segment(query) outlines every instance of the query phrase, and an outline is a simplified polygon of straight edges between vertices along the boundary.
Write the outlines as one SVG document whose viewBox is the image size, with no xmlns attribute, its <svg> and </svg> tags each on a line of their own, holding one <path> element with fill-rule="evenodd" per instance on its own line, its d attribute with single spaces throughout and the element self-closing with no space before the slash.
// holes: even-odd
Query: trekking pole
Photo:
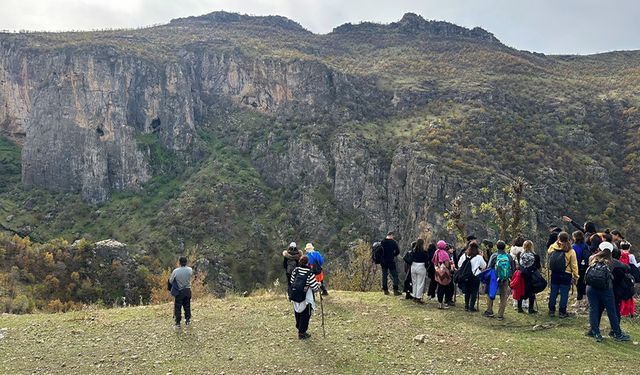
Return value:
<svg viewBox="0 0 640 375">
<path fill-rule="evenodd" d="M 326 338 L 325 325 L 324 313 L 323 306 L 323 300 L 322 293 L 320 293 L 321 314 L 321 322 L 323 333 L 323 337 Z"/>
</svg>

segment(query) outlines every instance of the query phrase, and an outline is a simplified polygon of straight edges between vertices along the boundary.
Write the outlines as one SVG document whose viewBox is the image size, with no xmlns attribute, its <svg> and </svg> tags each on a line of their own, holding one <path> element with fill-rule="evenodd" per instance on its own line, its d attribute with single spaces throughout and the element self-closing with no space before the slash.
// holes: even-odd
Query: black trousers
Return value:
<svg viewBox="0 0 640 375">
<path fill-rule="evenodd" d="M 576 285 L 577 291 L 577 300 L 582 300 L 586 295 L 586 284 L 584 279 L 586 271 L 586 269 L 579 269 L 579 278 Z"/>
<path fill-rule="evenodd" d="M 306 309 L 303 312 L 299 313 L 294 311 L 295 315 L 296 325 L 296 329 L 298 329 L 298 331 L 299 335 L 303 335 L 307 332 L 311 316 L 311 305 L 307 305 Z"/>
<path fill-rule="evenodd" d="M 465 308 L 468 309 L 475 308 L 477 299 L 480 282 L 477 277 L 472 277 L 469 281 L 465 286 L 464 294 L 465 300 Z"/>
<path fill-rule="evenodd" d="M 528 298 L 529 304 L 528 310 L 530 311 L 530 312 L 535 310 L 534 307 L 536 296 L 537 295 L 533 294 Z M 517 306 L 520 311 L 522 308 L 523 302 L 525 298 L 524 298 L 517 300 Z"/>
<path fill-rule="evenodd" d="M 390 263 L 384 263 L 381 265 L 382 271 L 382 288 L 384 291 L 388 291 L 388 275 L 391 274 L 392 278 L 394 292 L 399 290 L 399 279 L 395 261 L 394 261 Z"/>
<path fill-rule="evenodd" d="M 455 287 L 456 289 L 454 282 L 452 281 L 446 286 L 445 287 L 445 296 L 444 294 L 445 299 L 445 303 L 450 304 L 454 303 L 453 302 L 453 298 L 455 291 Z"/>
<path fill-rule="evenodd" d="M 176 324 L 179 324 L 181 320 L 181 312 L 184 307 L 184 311 L 185 319 L 187 322 L 191 320 L 191 310 L 190 306 L 191 296 L 191 289 L 187 288 L 179 291 L 179 294 L 175 297 L 174 308 L 174 315 Z"/>
<path fill-rule="evenodd" d="M 432 276 L 429 276 L 429 284 L 427 292 L 427 296 L 431 298 L 437 297 L 436 296 L 436 289 L 438 285 L 434 278 L 434 275 L 430 275 Z"/>
</svg>

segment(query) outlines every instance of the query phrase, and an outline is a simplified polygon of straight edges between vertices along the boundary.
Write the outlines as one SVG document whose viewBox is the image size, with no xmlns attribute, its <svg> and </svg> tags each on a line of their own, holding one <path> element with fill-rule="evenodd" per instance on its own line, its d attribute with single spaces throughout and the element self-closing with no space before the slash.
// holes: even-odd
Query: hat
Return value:
<svg viewBox="0 0 640 375">
<path fill-rule="evenodd" d="M 601 250 L 607 250 L 612 251 L 614 247 L 613 246 L 610 242 L 607 242 L 605 241 L 600 243 L 599 248 Z"/>
<path fill-rule="evenodd" d="M 477 239 L 474 235 L 470 235 L 466 237 L 467 242 L 469 242 Z"/>
<path fill-rule="evenodd" d="M 443 240 L 441 240 L 437 242 L 437 248 L 440 249 L 445 250 L 447 247 L 447 245 L 445 241 Z"/>
<path fill-rule="evenodd" d="M 310 243 L 307 243 L 305 247 L 305 251 L 312 251 L 314 250 L 314 246 Z"/>
<path fill-rule="evenodd" d="M 289 244 L 289 248 L 297 248 L 297 246 L 295 242 L 292 242 Z"/>
</svg>

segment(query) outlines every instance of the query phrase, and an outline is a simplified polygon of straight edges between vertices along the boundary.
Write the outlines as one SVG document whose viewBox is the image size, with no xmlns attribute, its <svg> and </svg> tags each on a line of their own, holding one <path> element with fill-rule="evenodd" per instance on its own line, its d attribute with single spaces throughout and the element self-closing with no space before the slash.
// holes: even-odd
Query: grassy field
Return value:
<svg viewBox="0 0 640 375">
<path fill-rule="evenodd" d="M 222 300 L 205 298 L 194 302 L 193 326 L 176 332 L 172 326 L 170 305 L 165 305 L 112 309 L 92 309 L 64 314 L 4 315 L 0 317 L 0 374 L 56 373 L 99 374 L 123 373 L 128 374 L 257 374 L 300 373 L 349 374 L 358 373 L 379 374 L 421 373 L 566 374 L 591 373 L 628 374 L 637 372 L 640 349 L 637 342 L 616 343 L 609 339 L 599 345 L 583 335 L 587 325 L 586 315 L 564 320 L 552 320 L 541 313 L 537 318 L 520 314 L 509 308 L 503 322 L 463 312 L 461 306 L 444 311 L 437 310 L 434 303 L 418 306 L 399 297 L 385 296 L 381 293 L 332 292 L 325 300 L 326 338 L 322 337 L 319 315 L 312 317 L 310 332 L 313 336 L 307 341 L 297 340 L 291 306 L 282 295 L 266 295 L 246 298 L 232 297 Z M 636 340 L 640 339 L 639 321 L 625 320 L 622 327 Z M 414 342 L 414 336 L 425 334 L 425 343 Z M 533 330 L 534 325 L 549 323 L 547 329 Z M 602 330 L 608 333 L 608 323 L 604 317 Z"/>
</svg>

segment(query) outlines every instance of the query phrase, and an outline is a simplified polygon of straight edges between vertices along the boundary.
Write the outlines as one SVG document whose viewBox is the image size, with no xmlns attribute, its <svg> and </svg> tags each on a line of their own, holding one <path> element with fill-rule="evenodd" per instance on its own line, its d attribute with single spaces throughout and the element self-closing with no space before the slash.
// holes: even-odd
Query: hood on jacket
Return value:
<svg viewBox="0 0 640 375">
<path fill-rule="evenodd" d="M 282 252 L 282 254 L 285 258 L 290 259 L 298 260 L 301 256 L 301 252 L 297 249 L 296 248 L 292 249 L 290 248 Z"/>
<path fill-rule="evenodd" d="M 554 251 L 560 251 L 567 252 L 573 248 L 570 245 L 566 250 L 562 248 L 563 247 L 559 245 L 557 241 L 550 246 L 550 248 Z"/>
</svg>

